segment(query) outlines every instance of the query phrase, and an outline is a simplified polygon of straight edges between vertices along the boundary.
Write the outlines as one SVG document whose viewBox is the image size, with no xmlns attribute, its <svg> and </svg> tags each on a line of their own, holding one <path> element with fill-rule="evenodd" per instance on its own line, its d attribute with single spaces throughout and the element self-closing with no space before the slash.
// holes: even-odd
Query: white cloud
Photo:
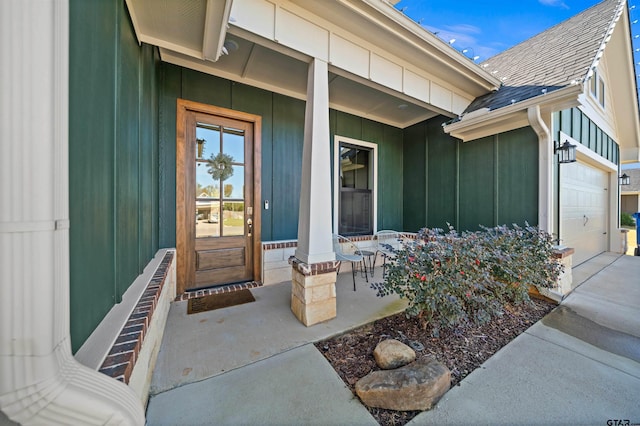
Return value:
<svg viewBox="0 0 640 426">
<path fill-rule="evenodd" d="M 563 8 L 564 9 L 569 9 L 569 7 L 564 1 L 560 0 L 538 0 L 540 4 L 547 6 Z"/>
<path fill-rule="evenodd" d="M 446 26 L 442 28 L 424 25 L 426 29 L 433 33 L 446 42 L 452 39 L 456 39 L 452 45 L 455 49 L 461 52 L 466 49 L 468 51 L 463 53 L 466 57 L 480 56 L 478 62 L 485 60 L 494 55 L 500 52 L 498 49 L 485 45 L 481 45 L 476 37 L 482 33 L 482 29 L 476 26 L 468 24 L 460 24 L 456 25 Z"/>
</svg>

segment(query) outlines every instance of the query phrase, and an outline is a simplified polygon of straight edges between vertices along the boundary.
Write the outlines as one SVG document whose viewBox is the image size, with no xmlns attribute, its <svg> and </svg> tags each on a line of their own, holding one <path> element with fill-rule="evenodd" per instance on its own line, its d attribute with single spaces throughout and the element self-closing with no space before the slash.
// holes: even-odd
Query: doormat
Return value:
<svg viewBox="0 0 640 426">
<path fill-rule="evenodd" d="M 199 313 L 232 306 L 238 305 L 255 301 L 255 299 L 250 291 L 246 289 L 226 293 L 222 293 L 193 298 L 188 300 L 187 314 L 192 314 Z"/>
</svg>

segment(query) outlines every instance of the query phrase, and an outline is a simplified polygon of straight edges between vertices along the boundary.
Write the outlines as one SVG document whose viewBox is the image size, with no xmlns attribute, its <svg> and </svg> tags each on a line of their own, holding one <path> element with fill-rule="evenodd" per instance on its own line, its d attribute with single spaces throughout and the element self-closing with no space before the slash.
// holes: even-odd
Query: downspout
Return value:
<svg viewBox="0 0 640 426">
<path fill-rule="evenodd" d="M 538 185 L 538 226 L 542 230 L 552 234 L 553 220 L 552 222 L 553 204 L 553 175 L 552 171 L 553 157 L 553 144 L 550 131 L 546 124 L 542 119 L 539 105 L 532 105 L 527 110 L 527 115 L 529 123 L 538 137 L 538 168 L 539 172 Z"/>
<path fill-rule="evenodd" d="M 10 419 L 25 425 L 59 424 L 76 425 L 143 425 L 145 421 L 142 403 L 132 389 L 120 382 L 80 364 L 72 355 L 70 342 L 69 247 L 68 123 L 69 115 L 69 0 L 25 0 L 18 2 L 0 2 L 0 26 L 5 37 L 0 37 L 0 56 L 7 59 L 6 66 L 0 67 L 0 80 L 5 98 L 0 119 L 0 169 L 6 179 L 0 179 L 0 199 L 9 201 L 0 204 L 0 269 L 4 280 L 0 286 L 0 409 Z M 8 143 L 22 139 L 29 143 Z"/>
</svg>

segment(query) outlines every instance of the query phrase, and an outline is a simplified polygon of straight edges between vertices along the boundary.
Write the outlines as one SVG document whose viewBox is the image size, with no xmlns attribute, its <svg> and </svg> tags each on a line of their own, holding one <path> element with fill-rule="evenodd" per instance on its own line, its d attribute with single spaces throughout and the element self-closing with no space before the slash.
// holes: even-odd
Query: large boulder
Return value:
<svg viewBox="0 0 640 426">
<path fill-rule="evenodd" d="M 404 366 L 412 362 L 416 359 L 416 353 L 412 348 L 397 340 L 393 339 L 389 339 L 381 342 L 377 345 L 374 351 L 374 357 L 378 366 L 383 369 L 393 369 Z"/>
<path fill-rule="evenodd" d="M 372 372 L 356 383 L 356 392 L 364 404 L 368 406 L 400 411 L 429 410 L 450 387 L 451 374 L 448 368 L 442 364 L 430 358 L 426 358 L 415 361 L 411 364 L 394 370 L 382 370 Z"/>
</svg>

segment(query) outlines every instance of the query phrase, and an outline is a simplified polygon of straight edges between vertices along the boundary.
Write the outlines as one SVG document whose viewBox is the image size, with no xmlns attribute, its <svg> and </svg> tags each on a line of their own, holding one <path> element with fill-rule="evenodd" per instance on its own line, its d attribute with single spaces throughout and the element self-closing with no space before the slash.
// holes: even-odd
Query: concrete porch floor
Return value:
<svg viewBox="0 0 640 426">
<path fill-rule="evenodd" d="M 359 326 L 404 310 L 406 303 L 395 296 L 378 297 L 361 274 L 356 274 L 357 291 L 353 291 L 352 274 L 348 271 L 339 274 L 336 285 L 337 303 L 337 318 L 308 328 L 297 320 L 290 308 L 291 300 L 291 282 L 250 289 L 256 302 L 191 315 L 187 315 L 187 301 L 172 302 L 162 343 L 151 384 L 151 396 L 186 384 L 200 381 L 325 338 L 339 334 Z M 381 268 L 376 268 L 377 277 L 369 278 L 369 282 L 380 281 Z"/>
</svg>

